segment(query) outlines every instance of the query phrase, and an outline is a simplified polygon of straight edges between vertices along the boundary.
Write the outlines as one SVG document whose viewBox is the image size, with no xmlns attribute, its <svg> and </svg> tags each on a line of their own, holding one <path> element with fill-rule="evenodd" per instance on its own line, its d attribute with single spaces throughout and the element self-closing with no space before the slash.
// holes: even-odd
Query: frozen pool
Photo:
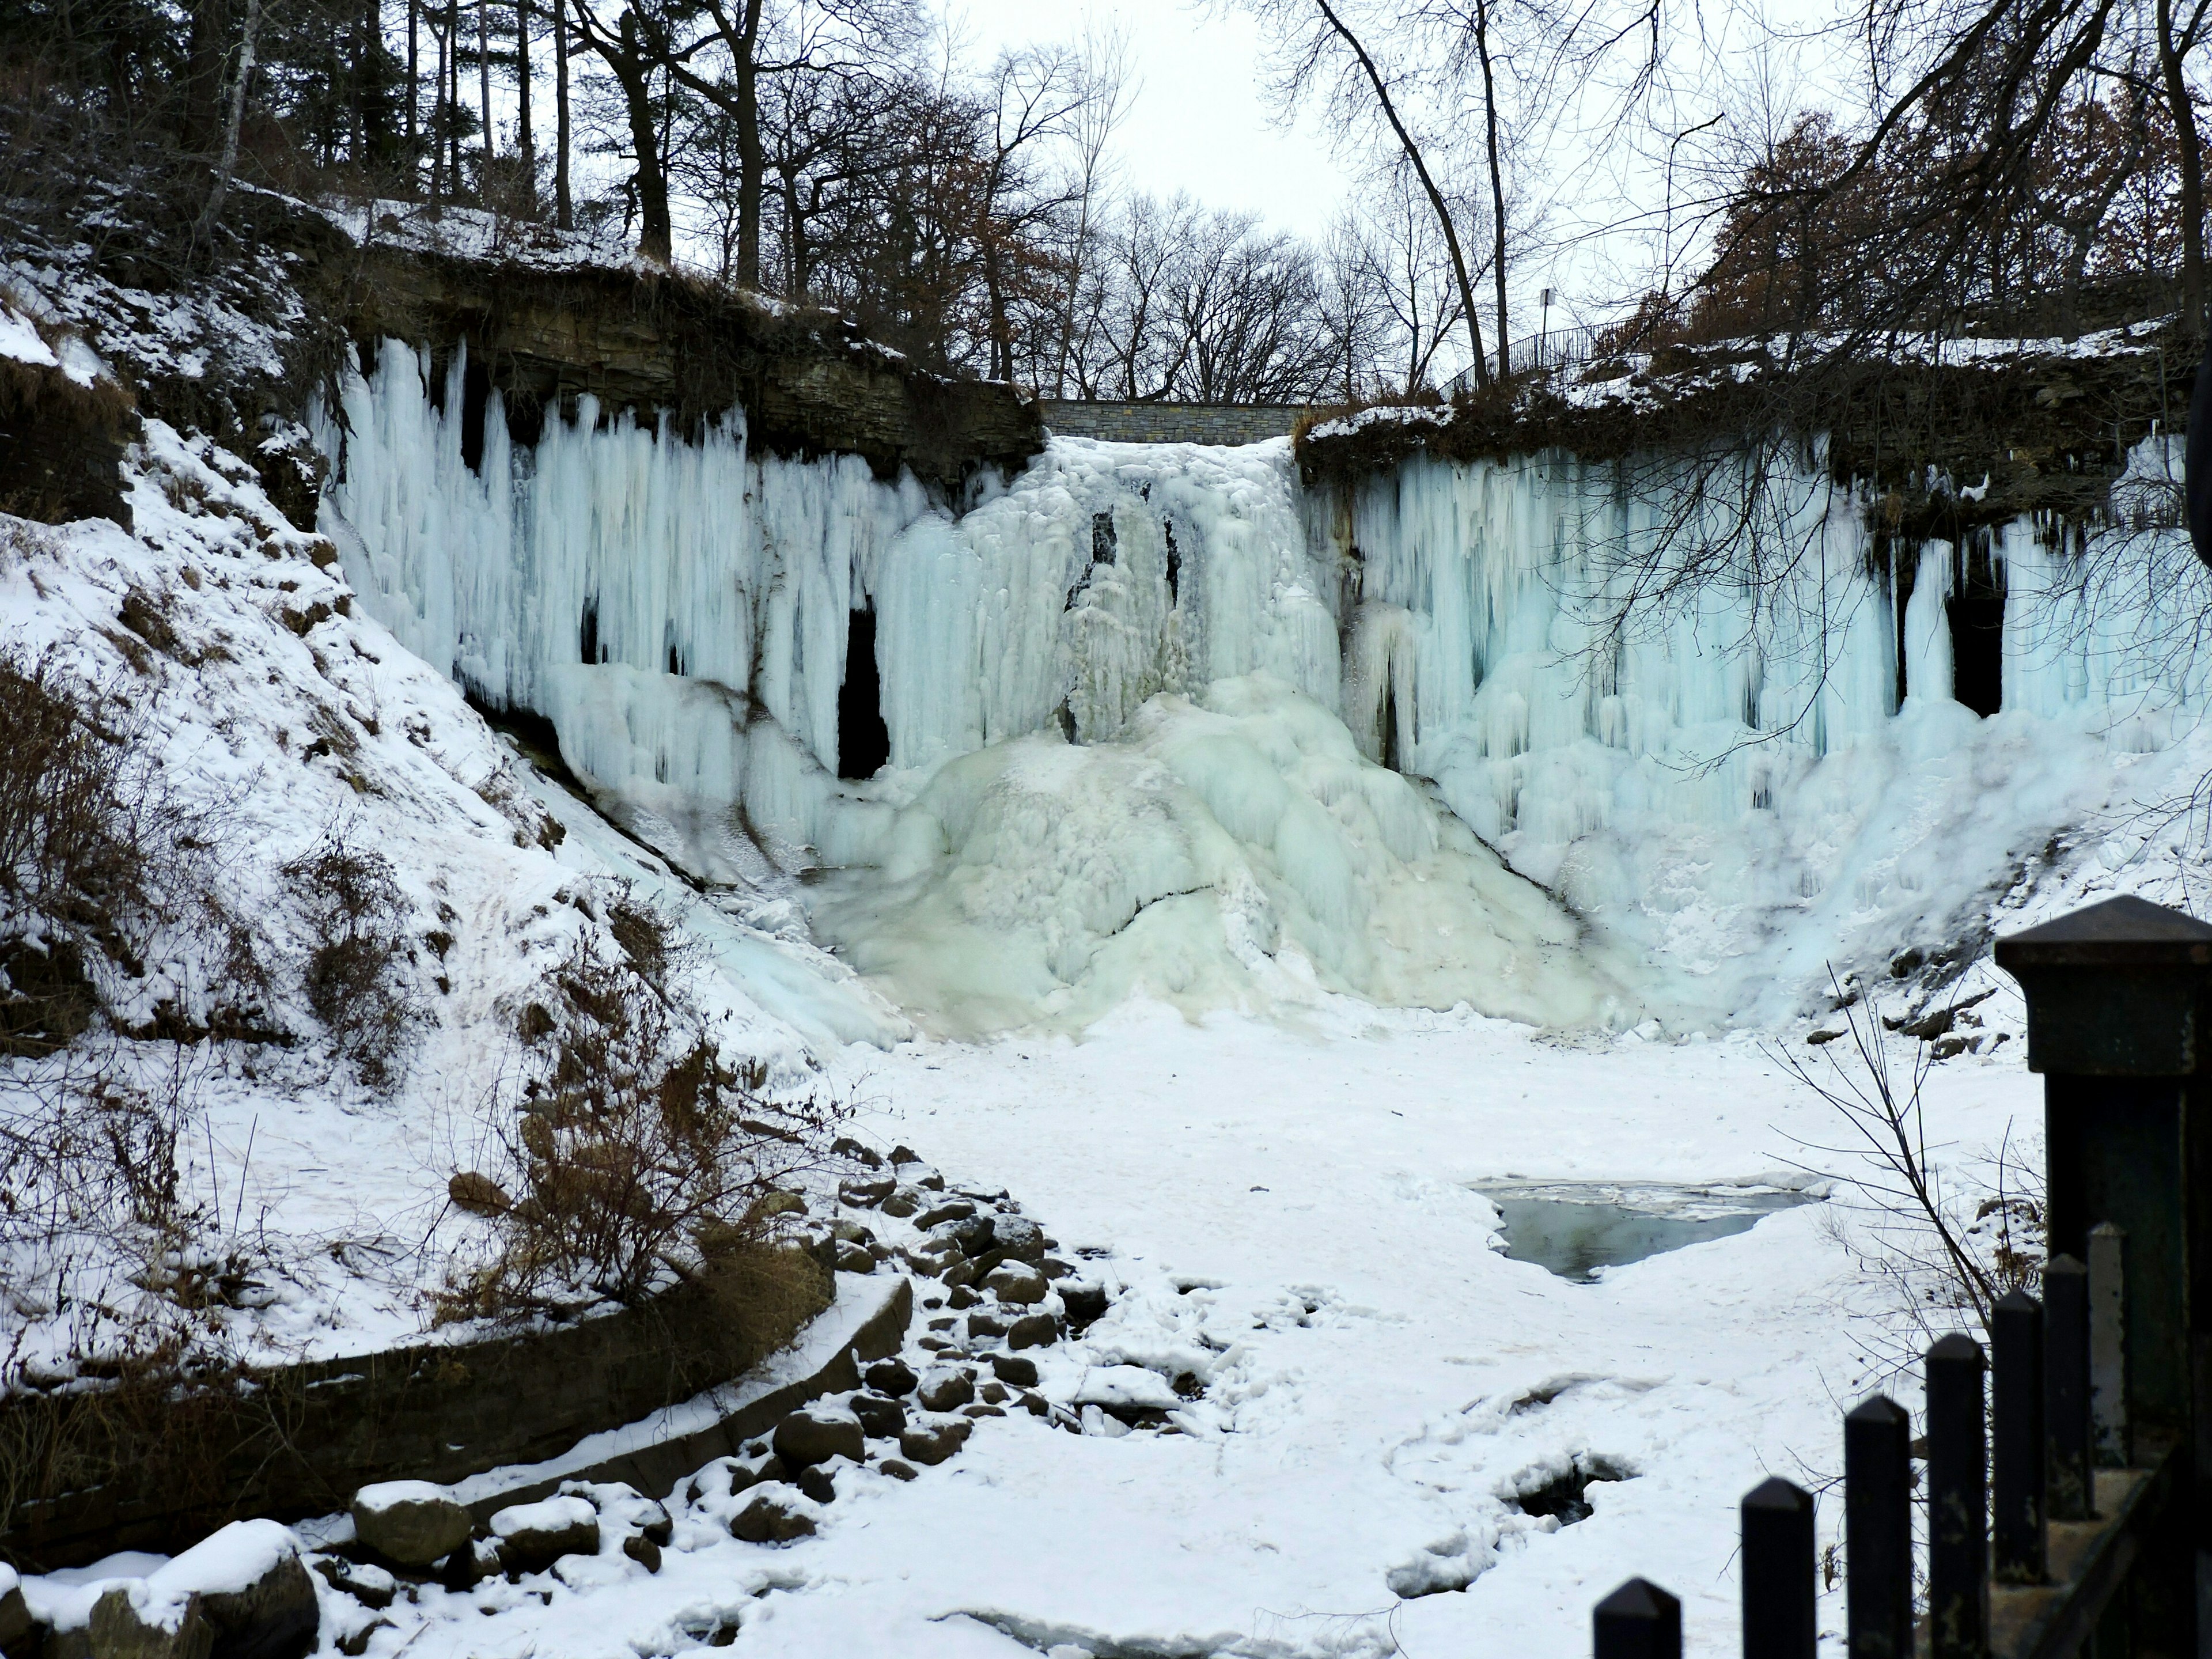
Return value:
<svg viewBox="0 0 2212 1659">
<path fill-rule="evenodd" d="M 1507 1256 L 1534 1263 L 1561 1277 L 1587 1280 L 1601 1267 L 1626 1264 L 1680 1248 L 1747 1231 L 1766 1214 L 1815 1200 L 1819 1193 L 1767 1184 L 1686 1186 L 1649 1183 L 1544 1183 L 1494 1181 L 1474 1185 L 1500 1212 Z"/>
</svg>

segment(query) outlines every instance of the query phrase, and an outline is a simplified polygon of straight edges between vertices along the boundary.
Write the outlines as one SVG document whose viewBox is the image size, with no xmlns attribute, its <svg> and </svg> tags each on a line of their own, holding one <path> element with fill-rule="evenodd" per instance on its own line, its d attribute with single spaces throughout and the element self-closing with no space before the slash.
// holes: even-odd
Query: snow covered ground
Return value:
<svg viewBox="0 0 2212 1659">
<path fill-rule="evenodd" d="M 924 1149 L 959 1183 L 1006 1187 L 1118 1294 L 1104 1320 L 1043 1359 L 1043 1392 L 1067 1401 L 1112 1365 L 1143 1366 L 1155 1390 L 1190 1372 L 1205 1391 L 1172 1413 L 1178 1431 L 1070 1434 L 1020 1413 L 983 1421 L 961 1455 L 908 1483 L 846 1468 L 817 1536 L 781 1547 L 732 1540 L 713 1500 L 684 1510 L 658 1577 L 607 1547 L 596 1561 L 394 1607 L 370 1654 L 616 1656 L 693 1650 L 720 1631 L 739 1655 L 1091 1656 L 1523 1655 L 1582 1650 L 1592 1601 L 1631 1573 L 1649 1576 L 1682 1596 L 1692 1651 L 1734 1650 L 1735 1501 L 1769 1472 L 1812 1486 L 1839 1468 L 1839 1411 L 1879 1385 L 1911 1402 L 1911 1381 L 1877 1375 L 1864 1351 L 1883 1314 L 1832 1225 L 1850 1194 L 1771 1215 L 1749 1231 L 1571 1282 L 1494 1250 L 1495 1212 L 1468 1183 L 1504 1177 L 1721 1182 L 1802 1179 L 1808 1142 L 1832 1142 L 1838 1124 L 1753 1042 L 1565 1046 L 1480 1017 L 1389 1014 L 1342 1002 L 1297 1030 L 1231 1015 L 1196 1025 L 1160 1005 L 1129 1006 L 1082 1040 L 908 1045 L 844 1068 L 875 1102 L 866 1128 Z M 2011 1059 L 1939 1066 L 1929 1095 L 1951 1159 L 1966 1164 L 2036 1115 L 2033 1084 Z M 1589 1487 L 1589 1518 L 1560 1528 L 1515 1505 L 1577 1463 L 1624 1476 Z M 1820 1543 L 1837 1540 L 1841 1515 L 1823 1501 Z M 1823 1629 L 1840 1627 L 1840 1596 L 1829 1595 Z"/>
</svg>

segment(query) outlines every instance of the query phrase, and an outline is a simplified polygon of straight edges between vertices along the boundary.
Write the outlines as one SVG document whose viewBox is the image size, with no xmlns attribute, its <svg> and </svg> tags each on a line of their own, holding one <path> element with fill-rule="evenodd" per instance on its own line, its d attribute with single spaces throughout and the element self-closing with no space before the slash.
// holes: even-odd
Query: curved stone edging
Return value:
<svg viewBox="0 0 2212 1659">
<path fill-rule="evenodd" d="M 871 1304 L 865 1293 L 884 1281 L 860 1274 L 839 1274 L 838 1298 L 782 1349 L 738 1379 L 618 1429 L 586 1437 L 567 1454 L 538 1463 L 496 1468 L 452 1484 L 447 1490 L 482 1526 L 500 1508 L 550 1497 L 567 1481 L 628 1484 L 641 1493 L 658 1496 L 717 1457 L 740 1455 L 744 1443 L 766 1434 L 784 1414 L 825 1394 L 860 1388 L 859 1363 L 895 1355 L 902 1345 L 913 1312 L 912 1282 L 899 1276 Z"/>
</svg>

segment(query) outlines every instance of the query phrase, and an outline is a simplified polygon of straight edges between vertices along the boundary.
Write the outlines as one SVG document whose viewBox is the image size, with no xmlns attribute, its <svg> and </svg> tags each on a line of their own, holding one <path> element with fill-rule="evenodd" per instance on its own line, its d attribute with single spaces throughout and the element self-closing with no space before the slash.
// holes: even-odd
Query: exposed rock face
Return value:
<svg viewBox="0 0 2212 1659">
<path fill-rule="evenodd" d="M 589 392 L 608 410 L 632 410 L 646 422 L 666 410 L 686 428 L 742 406 L 753 443 L 782 454 L 858 453 L 886 479 L 905 466 L 924 482 L 951 489 L 981 465 L 1015 468 L 1043 447 L 1037 410 L 1004 384 L 948 380 L 866 340 L 851 323 L 826 312 L 768 308 L 683 276 L 611 270 L 543 270 L 371 246 L 321 254 L 328 308 L 356 338 L 388 336 L 447 349 L 466 340 L 471 366 L 501 392 L 514 438 L 533 441 L 546 410 Z"/>
<path fill-rule="evenodd" d="M 1583 462 L 1667 460 L 1758 444 L 1778 431 L 1826 434 L 1825 466 L 1837 481 L 1875 485 L 1884 529 L 1907 538 L 1948 537 L 2035 512 L 2078 521 L 2103 511 L 2127 449 L 2156 428 L 2178 432 L 2186 421 L 2196 349 L 2165 329 L 2137 331 L 2096 356 L 2073 356 L 2039 346 L 1942 364 L 1870 353 L 1861 360 L 1820 365 L 1816 374 L 1784 364 L 1757 346 L 1664 347 L 1646 359 L 1621 358 L 1566 371 L 1564 381 L 1516 380 L 1452 404 L 1383 411 L 1393 417 L 1343 423 L 1325 420 L 1297 434 L 1296 453 L 1307 485 L 1348 485 L 1419 453 L 1461 464 L 1563 450 Z M 1976 493 L 1928 487 L 1932 471 Z"/>
</svg>

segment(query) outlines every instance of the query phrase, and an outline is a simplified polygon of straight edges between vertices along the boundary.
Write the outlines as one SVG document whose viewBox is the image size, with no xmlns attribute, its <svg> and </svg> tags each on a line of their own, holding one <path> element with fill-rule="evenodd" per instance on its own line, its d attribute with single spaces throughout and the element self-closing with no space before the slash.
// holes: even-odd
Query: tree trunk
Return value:
<svg viewBox="0 0 2212 1659">
<path fill-rule="evenodd" d="M 447 183 L 449 193 L 458 198 L 462 191 L 459 110 L 459 0 L 447 0 L 447 62 L 450 82 L 447 94 Z"/>
<path fill-rule="evenodd" d="M 446 102 L 447 52 L 447 37 L 433 25 L 433 33 L 437 36 L 436 88 L 433 102 L 429 134 L 431 150 L 430 191 L 433 201 L 442 199 L 445 193 L 446 121 Z"/>
<path fill-rule="evenodd" d="M 623 61 L 610 63 L 624 93 L 629 131 L 637 165 L 635 178 L 641 218 L 640 254 L 647 259 L 666 264 L 672 253 L 672 236 L 666 178 L 660 163 L 659 140 L 651 96 L 652 64 L 641 50 L 637 13 L 626 9 L 620 22 Z"/>
<path fill-rule="evenodd" d="M 487 198 L 494 154 L 492 121 L 489 98 L 490 88 L 489 0 L 477 0 L 477 21 L 478 33 L 481 132 L 483 158 L 479 180 L 479 198 Z"/>
<path fill-rule="evenodd" d="M 420 184 L 418 121 L 419 107 L 419 27 L 421 0 L 408 0 L 407 18 L 407 64 L 408 88 L 405 119 L 406 161 L 410 194 Z"/>
<path fill-rule="evenodd" d="M 530 47 L 531 13 L 527 0 L 517 0 L 515 9 L 516 26 L 518 94 L 517 151 L 521 163 L 528 216 L 535 220 L 538 215 L 532 100 L 532 73 Z"/>
<path fill-rule="evenodd" d="M 757 91 L 758 37 L 763 0 L 745 0 L 738 40 L 731 43 L 733 63 L 734 104 L 732 112 L 737 129 L 739 165 L 738 236 L 736 281 L 739 286 L 757 291 L 761 286 L 761 217 L 764 195 L 763 155 L 759 125 Z"/>
<path fill-rule="evenodd" d="M 184 149 L 197 155 L 212 157 L 219 147 L 224 67 L 227 61 L 230 10 L 226 0 L 193 0 L 187 49 L 183 136 Z"/>
<path fill-rule="evenodd" d="M 2183 222 L 2183 285 L 2185 317 L 2192 330 L 2202 332 L 2205 328 L 2204 210 L 2202 142 L 2185 76 L 2182 44 L 2176 40 L 2172 0 L 2157 0 L 2156 20 L 2160 65 L 2169 109 L 2174 120 L 2180 181 L 2180 206 Z"/>
<path fill-rule="evenodd" d="M 568 0 L 553 0 L 554 45 L 556 64 L 556 153 L 555 175 L 556 227 L 564 232 L 574 228 L 570 172 L 571 131 L 568 34 L 566 13 Z"/>
<path fill-rule="evenodd" d="M 1486 387 L 1491 381 L 1479 314 L 1474 299 L 1471 282 L 1462 246 L 1445 199 L 1430 173 L 1416 143 L 1399 117 L 1377 66 L 1358 40 L 1325 0 L 1316 0 L 1322 16 L 1354 53 L 1369 79 L 1383 112 L 1435 212 L 1450 257 L 1470 336 L 1473 370 L 1478 386 Z"/>
<path fill-rule="evenodd" d="M 231 179 L 235 171 L 245 101 L 256 61 L 257 35 L 261 16 L 260 0 L 247 0 L 238 63 L 231 84 L 223 126 L 222 148 L 210 193 L 194 232 L 195 245 L 204 244 L 213 233 L 219 218 Z"/>
<path fill-rule="evenodd" d="M 1477 48 L 1483 76 L 1487 158 L 1492 198 L 1494 244 L 1493 257 L 1498 349 L 1498 375 L 1502 380 L 1511 374 L 1507 295 L 1506 225 L 1493 65 L 1487 40 L 1487 0 L 1476 0 Z"/>
</svg>

